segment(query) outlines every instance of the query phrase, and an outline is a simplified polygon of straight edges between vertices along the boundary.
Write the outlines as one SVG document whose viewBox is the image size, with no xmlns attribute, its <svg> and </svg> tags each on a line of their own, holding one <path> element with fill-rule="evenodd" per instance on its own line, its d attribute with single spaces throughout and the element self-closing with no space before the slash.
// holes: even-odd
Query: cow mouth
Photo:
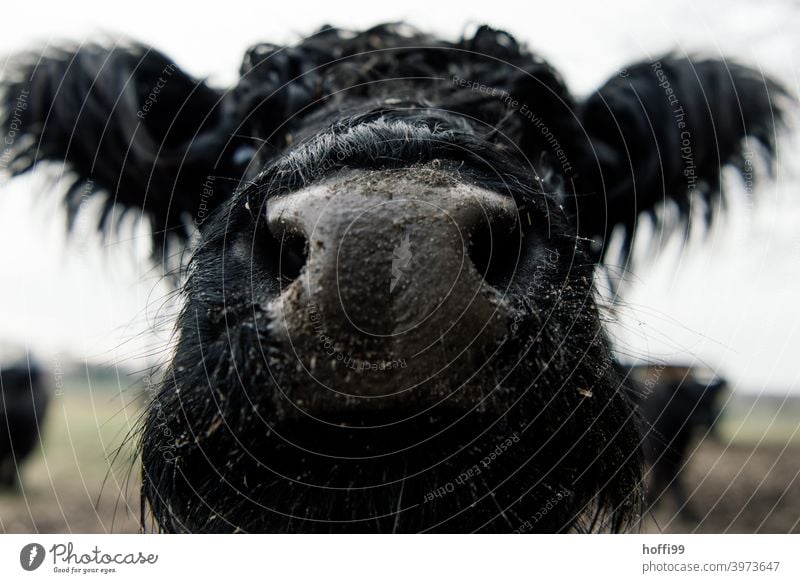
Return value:
<svg viewBox="0 0 800 583">
<path fill-rule="evenodd" d="M 266 459 L 273 459 L 274 451 L 300 453 L 332 459 L 346 459 L 354 461 L 386 463 L 399 458 L 410 456 L 420 458 L 430 457 L 432 451 L 437 450 L 435 456 L 444 457 L 475 440 L 500 418 L 483 412 L 445 405 L 437 407 L 424 409 L 413 415 L 395 410 L 365 412 L 356 410 L 337 412 L 334 423 L 308 417 L 293 419 L 282 418 L 267 430 L 274 435 L 273 447 L 267 446 L 264 455 Z"/>
<path fill-rule="evenodd" d="M 353 381 L 325 378 L 318 381 L 290 376 L 272 396 L 276 422 L 283 424 L 301 422 L 334 427 L 377 430 L 399 425 L 438 427 L 444 423 L 450 424 L 471 413 L 502 415 L 509 404 L 505 402 L 508 392 L 496 380 L 503 377 L 495 363 L 489 361 L 476 371 L 463 369 L 459 372 L 464 378 L 449 382 L 440 375 L 421 380 L 411 374 L 407 377 L 402 374 L 384 375 L 378 373 Z"/>
</svg>

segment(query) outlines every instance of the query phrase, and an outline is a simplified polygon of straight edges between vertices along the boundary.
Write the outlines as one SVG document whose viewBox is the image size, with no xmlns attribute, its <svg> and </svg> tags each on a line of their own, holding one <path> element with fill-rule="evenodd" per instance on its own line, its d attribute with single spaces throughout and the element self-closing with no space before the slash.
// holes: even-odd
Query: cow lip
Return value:
<svg viewBox="0 0 800 583">
<path fill-rule="evenodd" d="M 275 424 L 276 428 L 297 426 L 301 425 L 309 427 L 317 426 L 322 428 L 356 430 L 385 430 L 412 426 L 417 427 L 436 427 L 444 425 L 450 426 L 475 413 L 475 408 L 469 409 L 444 404 L 437 406 L 428 406 L 414 412 L 406 408 L 379 408 L 343 407 L 326 411 L 326 418 L 319 417 L 305 411 L 300 411 L 298 415 L 279 415 Z"/>
<path fill-rule="evenodd" d="M 370 460 L 405 454 L 430 444 L 445 441 L 461 441 L 476 436 L 474 420 L 478 418 L 487 421 L 482 414 L 458 408 L 445 407 L 411 418 L 397 420 L 385 412 L 378 411 L 344 414 L 335 422 L 326 423 L 310 418 L 283 419 L 269 428 L 277 434 L 281 448 L 288 448 L 328 457 Z"/>
<path fill-rule="evenodd" d="M 292 388 L 286 386 L 274 400 L 276 418 L 289 421 L 306 420 L 326 425 L 356 428 L 379 428 L 398 423 L 418 423 L 437 424 L 445 420 L 456 421 L 471 414 L 501 413 L 503 409 L 502 402 L 482 378 L 454 388 L 438 384 L 429 386 L 423 384 L 385 395 L 351 394 L 321 388 L 310 400 L 306 398 L 294 398 Z"/>
</svg>

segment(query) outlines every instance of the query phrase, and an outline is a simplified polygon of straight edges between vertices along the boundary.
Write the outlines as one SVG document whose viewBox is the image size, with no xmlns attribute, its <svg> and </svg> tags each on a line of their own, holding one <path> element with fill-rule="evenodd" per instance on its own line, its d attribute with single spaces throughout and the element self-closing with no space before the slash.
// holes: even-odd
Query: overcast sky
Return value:
<svg viewBox="0 0 800 583">
<path fill-rule="evenodd" d="M 453 38 L 479 22 L 509 30 L 558 67 L 575 94 L 585 95 L 626 63 L 672 50 L 736 57 L 774 75 L 800 95 L 800 3 L 791 0 L 636 2 L 429 2 L 243 2 L 228 0 L 204 3 L 128 2 L 19 2 L 6 12 L 0 55 L 65 39 L 81 41 L 132 37 L 158 47 L 190 72 L 221 86 L 233 82 L 245 47 L 259 41 L 290 42 L 326 23 L 356 28 L 399 19 Z M 704 240 L 667 248 L 657 261 L 641 261 L 617 315 L 621 321 L 614 332 L 622 352 L 710 365 L 731 379 L 741 391 L 799 392 L 800 321 L 797 297 L 800 286 L 800 141 L 795 135 L 782 143 L 776 180 L 756 189 L 756 205 L 750 209 L 735 178 L 727 181 L 732 213 Z M 17 179 L 0 190 L 0 346 L 28 345 L 44 359 L 86 359 L 99 363 L 145 366 L 169 339 L 170 317 L 176 307 L 157 270 L 125 241 L 100 242 L 85 220 L 69 242 L 62 233 L 63 214 L 40 179 Z"/>
</svg>

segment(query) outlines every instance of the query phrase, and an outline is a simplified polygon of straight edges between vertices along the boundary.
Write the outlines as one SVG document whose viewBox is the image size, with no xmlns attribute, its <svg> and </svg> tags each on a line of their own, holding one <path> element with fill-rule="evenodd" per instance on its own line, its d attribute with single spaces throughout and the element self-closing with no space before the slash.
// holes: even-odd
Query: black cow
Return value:
<svg viewBox="0 0 800 583">
<path fill-rule="evenodd" d="M 682 473 L 688 461 L 688 456 L 692 443 L 699 437 L 710 433 L 721 416 L 720 397 L 727 389 L 727 382 L 721 377 L 706 369 L 672 365 L 637 365 L 629 368 L 627 372 L 639 399 L 643 426 L 645 459 L 650 466 L 651 477 L 648 487 L 648 498 L 651 505 L 657 505 L 667 494 L 672 496 L 682 514 L 689 519 L 697 519 L 696 515 L 690 506 Z"/>
<path fill-rule="evenodd" d="M 355 32 L 328 27 L 290 47 L 259 44 L 247 51 L 236 86 L 221 89 L 189 76 L 167 57 L 147 46 L 64 45 L 15 59 L 3 96 L 10 171 L 21 174 L 44 160 L 64 163 L 73 177 L 66 198 L 71 217 L 96 192 L 108 192 L 101 227 L 110 228 L 126 208 L 151 220 L 155 258 L 163 260 L 192 243 L 176 350 L 141 424 L 142 496 L 160 530 L 173 532 L 292 531 L 317 532 L 513 531 L 621 531 L 640 515 L 642 465 L 634 403 L 621 387 L 595 300 L 593 277 L 604 259 L 608 235 L 618 226 L 629 238 L 642 212 L 659 220 L 658 205 L 668 201 L 684 220 L 702 201 L 714 214 L 723 164 L 744 168 L 744 157 L 756 148 L 770 160 L 786 93 L 777 83 L 735 62 L 667 56 L 627 67 L 583 101 L 572 96 L 556 70 L 508 34 L 485 26 L 453 43 L 399 24 Z"/>
<path fill-rule="evenodd" d="M 41 441 L 41 433 L 49 399 L 49 394 L 40 368 L 35 364 L 26 363 L 0 367 L 0 487 L 11 488 L 18 484 L 19 470 L 22 463 Z"/>
</svg>

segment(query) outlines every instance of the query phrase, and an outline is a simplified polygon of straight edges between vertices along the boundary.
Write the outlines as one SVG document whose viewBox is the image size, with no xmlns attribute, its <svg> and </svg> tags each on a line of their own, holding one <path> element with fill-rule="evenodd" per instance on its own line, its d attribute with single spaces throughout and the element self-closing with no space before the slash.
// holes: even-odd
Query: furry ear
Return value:
<svg viewBox="0 0 800 583">
<path fill-rule="evenodd" d="M 657 61 L 632 65 L 607 82 L 581 105 L 579 115 L 591 144 L 576 178 L 580 232 L 595 239 L 600 259 L 612 230 L 619 224 L 625 228 L 625 252 L 629 252 L 635 222 L 643 212 L 657 220 L 654 210 L 659 203 L 676 203 L 680 222 L 688 224 L 691 206 L 704 206 L 706 225 L 712 220 L 714 203 L 718 201 L 722 167 L 729 163 L 743 173 L 747 171 L 754 147 L 771 162 L 775 154 L 776 129 L 783 123 L 784 114 L 780 107 L 789 95 L 779 84 L 755 70 L 730 62 L 715 60 L 692 60 L 669 55 Z"/>
<path fill-rule="evenodd" d="M 226 111 L 221 93 L 188 76 L 165 56 L 142 45 L 109 48 L 91 45 L 47 50 L 44 54 L 19 55 L 11 60 L 11 72 L 0 84 L 0 123 L 6 137 L 5 164 L 13 176 L 28 171 L 42 160 L 63 163 L 71 174 L 66 198 L 71 225 L 84 197 L 103 191 L 108 193 L 100 228 L 109 228 L 108 219 L 115 205 L 142 213 L 152 220 L 155 242 L 154 255 L 160 254 L 169 234 L 184 242 L 190 231 L 189 222 L 196 221 L 225 198 L 217 191 L 211 197 L 208 188 L 210 174 L 228 176 L 235 172 L 230 138 L 233 121 Z"/>
</svg>

